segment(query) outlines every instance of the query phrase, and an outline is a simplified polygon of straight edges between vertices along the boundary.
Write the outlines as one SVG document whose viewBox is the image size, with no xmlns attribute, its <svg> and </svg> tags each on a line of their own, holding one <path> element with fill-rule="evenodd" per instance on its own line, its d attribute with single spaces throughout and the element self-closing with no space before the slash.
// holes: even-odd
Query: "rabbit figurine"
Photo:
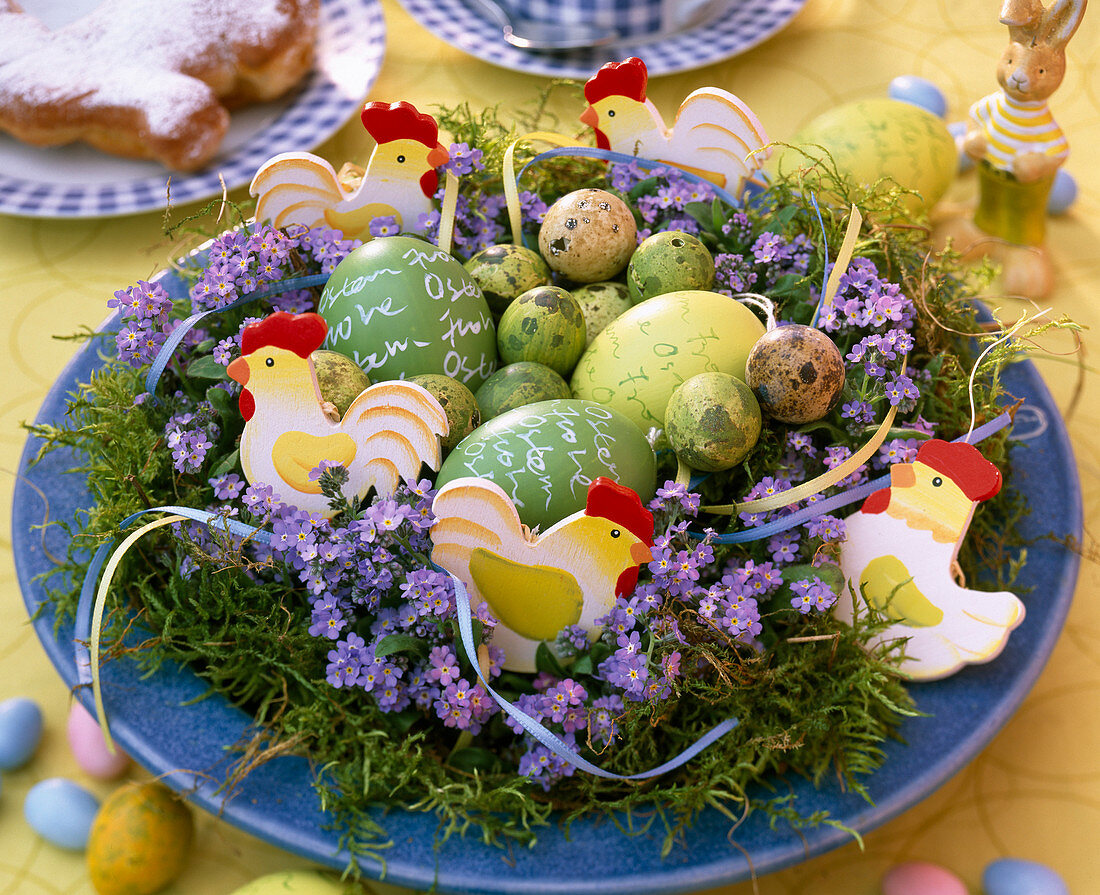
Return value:
<svg viewBox="0 0 1100 895">
<path fill-rule="evenodd" d="M 1040 0 L 1004 0 L 999 21 L 1009 28 L 1009 44 L 998 64 L 997 77 L 1001 89 L 972 104 L 962 149 L 979 164 L 980 200 L 972 220 L 959 217 L 940 226 L 937 236 L 941 244 L 949 237 L 964 256 L 991 255 L 1003 265 L 1005 291 L 1039 299 L 1054 285 L 1051 264 L 1043 247 L 1047 201 L 1056 172 L 1070 153 L 1067 141 L 1048 108 L 1047 101 L 1061 83 L 1065 72 L 1065 48 L 1080 23 L 1088 0 L 1056 0 L 1045 10 Z"/>
</svg>

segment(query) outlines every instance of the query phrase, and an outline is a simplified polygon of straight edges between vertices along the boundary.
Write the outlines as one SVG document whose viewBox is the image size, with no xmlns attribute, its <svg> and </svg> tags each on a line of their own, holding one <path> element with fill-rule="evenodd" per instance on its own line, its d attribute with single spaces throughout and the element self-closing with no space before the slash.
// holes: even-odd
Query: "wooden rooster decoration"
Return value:
<svg viewBox="0 0 1100 895">
<path fill-rule="evenodd" d="M 737 192 L 742 181 L 760 167 L 769 153 L 768 138 L 760 121 L 742 101 L 727 91 L 712 87 L 695 90 L 681 104 L 672 128 L 666 126 L 659 111 L 646 97 L 647 68 L 640 58 L 630 57 L 622 63 L 607 63 L 586 83 L 584 92 L 588 105 L 579 119 L 594 129 L 598 147 L 654 160 L 688 171 L 732 192 Z"/>
<path fill-rule="evenodd" d="M 362 391 L 338 422 L 326 414 L 310 354 L 320 346 L 327 332 L 327 323 L 316 313 L 294 315 L 280 311 L 243 329 L 241 356 L 229 364 L 228 374 L 243 386 L 238 405 L 245 420 L 240 446 L 241 463 L 248 482 L 271 485 L 278 499 L 302 509 L 327 515 L 331 512 L 318 484 L 309 475 L 325 459 L 347 467 L 350 479 L 343 491 L 349 497 L 364 497 L 372 487 L 383 497 L 392 494 L 400 481 L 415 482 L 424 463 L 435 471 L 441 463 L 440 438 L 448 433 L 447 415 L 432 395 L 418 385 L 401 381 L 380 382 Z"/>
<path fill-rule="evenodd" d="M 1024 606 L 1011 592 L 982 592 L 958 585 L 953 576 L 957 554 L 977 503 L 995 496 L 1001 488 L 1000 471 L 969 444 L 930 440 L 922 446 L 912 464 L 895 464 L 891 469 L 889 486 L 870 495 L 861 509 L 846 520 L 847 538 L 842 547 L 840 563 L 849 587 L 838 602 L 836 613 L 850 623 L 862 599 L 894 621 L 870 646 L 907 637 L 901 672 L 916 680 L 930 680 L 947 676 L 966 664 L 987 662 L 999 655 L 1011 631 L 1024 619 Z"/>
<path fill-rule="evenodd" d="M 376 217 L 393 216 L 402 232 L 416 232 L 418 216 L 433 209 L 432 199 L 439 181 L 435 169 L 450 160 L 447 150 L 437 141 L 438 128 L 434 119 L 406 102 L 391 103 L 367 102 L 361 117 L 365 128 L 377 143 L 364 170 L 350 165 L 339 176 L 326 160 L 310 153 L 290 152 L 275 156 L 258 169 L 249 190 L 257 199 L 256 221 L 269 220 L 278 228 L 294 223 L 309 227 L 326 226 L 341 230 L 347 238 L 370 239 L 369 225 Z"/>
<path fill-rule="evenodd" d="M 441 488 L 432 507 L 437 520 L 432 529 L 433 561 L 462 580 L 475 607 L 484 601 L 499 622 L 492 641 L 506 651 L 505 668 L 517 671 L 535 671 L 535 653 L 540 641 L 553 641 L 563 627 L 578 624 L 594 635 L 597 620 L 613 606 L 615 596 L 629 594 L 636 584 L 640 564 L 650 561 L 654 521 L 634 491 L 601 476 L 589 486 L 585 508 L 536 535 L 521 523 L 517 510 L 503 489 L 486 478 L 458 478 Z"/>
</svg>

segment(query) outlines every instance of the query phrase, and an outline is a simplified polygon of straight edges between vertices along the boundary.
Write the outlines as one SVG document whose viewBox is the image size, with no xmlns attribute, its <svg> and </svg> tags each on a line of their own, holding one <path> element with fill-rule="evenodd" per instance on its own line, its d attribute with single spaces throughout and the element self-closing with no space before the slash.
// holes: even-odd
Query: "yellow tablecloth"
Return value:
<svg viewBox="0 0 1100 895">
<path fill-rule="evenodd" d="M 978 893 L 982 868 L 992 859 L 1013 854 L 1056 866 L 1077 895 L 1100 891 L 1100 713 L 1100 605 L 1093 600 L 1100 583 L 1094 542 L 1065 631 L 1035 690 L 1008 726 L 973 763 L 928 800 L 867 836 L 863 851 L 854 844 L 759 881 L 760 894 L 872 895 L 885 868 L 904 859 L 927 859 L 949 866 Z M 783 139 L 816 114 L 844 101 L 883 95 L 892 77 L 911 73 L 932 79 L 947 93 L 952 121 L 962 117 L 970 102 L 994 89 L 994 66 L 1007 41 L 1005 29 L 997 24 L 998 0 L 811 0 L 788 28 L 750 53 L 697 71 L 651 81 L 650 96 L 668 114 L 691 89 L 709 84 L 731 89 L 757 111 L 773 138 Z M 43 397 L 72 352 L 72 344 L 51 337 L 101 322 L 112 290 L 153 274 L 168 257 L 158 212 L 110 220 L 54 221 L 0 217 L 0 287 L 3 297 L 5 350 L 0 355 L 0 440 L 3 504 L 8 507 L 23 439 L 19 422 L 33 418 Z M 64 729 L 69 699 L 25 619 L 9 548 L 0 557 L 0 699 L 23 694 L 37 699 L 46 713 L 46 737 L 32 764 L 4 777 L 0 813 L 0 895 L 91 895 L 82 859 L 41 842 L 22 821 L 22 797 L 35 781 L 59 774 L 84 779 L 68 753 Z M 1100 10 L 1094 10 L 1070 45 L 1068 75 L 1051 105 L 1074 150 L 1067 167 L 1080 183 L 1080 197 L 1069 215 L 1050 221 L 1049 242 L 1060 280 L 1050 304 L 1088 326 L 1100 323 L 1100 254 L 1097 250 L 1100 182 Z M 416 24 L 394 0 L 383 0 L 390 49 L 370 99 L 411 101 L 420 108 L 467 99 L 476 107 L 499 103 L 506 109 L 528 100 L 545 80 L 490 67 L 441 42 Z M 206 816 L 200 818 L 191 867 L 167 892 L 178 895 L 222 895 L 262 873 L 306 864 Z M 1088 372 L 1068 423 L 1081 472 L 1087 527 L 1100 525 L 1100 455 L 1095 434 L 1100 424 L 1097 374 Z M 354 119 L 317 151 L 338 165 L 345 159 L 365 160 L 370 142 Z M 1040 360 L 1040 367 L 1064 412 L 1072 406 L 1079 372 L 1071 363 Z M 747 882 L 717 890 L 730 895 L 747 895 L 755 890 Z M 974 186 L 968 180 L 956 188 L 964 194 Z M 89 784 L 103 795 L 112 786 Z"/>
</svg>

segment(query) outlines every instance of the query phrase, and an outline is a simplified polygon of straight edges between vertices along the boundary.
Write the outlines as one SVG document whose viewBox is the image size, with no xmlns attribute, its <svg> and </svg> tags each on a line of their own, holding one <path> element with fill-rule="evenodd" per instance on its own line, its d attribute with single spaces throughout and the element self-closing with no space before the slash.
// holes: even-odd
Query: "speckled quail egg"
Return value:
<svg viewBox="0 0 1100 895">
<path fill-rule="evenodd" d="M 539 234 L 539 250 L 551 269 L 578 283 L 590 283 L 613 278 L 625 268 L 636 247 L 636 225 L 629 207 L 619 198 L 603 190 L 588 188 L 575 191 L 558 199 L 546 213 Z"/>
</svg>

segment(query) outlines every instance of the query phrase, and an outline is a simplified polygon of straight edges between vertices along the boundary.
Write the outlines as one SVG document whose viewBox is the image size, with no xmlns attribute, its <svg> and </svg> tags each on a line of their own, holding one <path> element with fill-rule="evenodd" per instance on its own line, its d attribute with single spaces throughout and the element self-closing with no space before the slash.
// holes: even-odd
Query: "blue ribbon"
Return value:
<svg viewBox="0 0 1100 895">
<path fill-rule="evenodd" d="M 209 315 L 237 308 L 257 299 L 269 297 L 297 289 L 301 289 L 324 285 L 330 279 L 328 274 L 316 274 L 284 280 L 270 286 L 239 297 L 226 305 L 194 314 L 182 321 L 168 337 L 150 366 L 144 386 L 155 404 L 155 389 L 174 352 L 185 337 L 199 322 Z"/>
</svg>

